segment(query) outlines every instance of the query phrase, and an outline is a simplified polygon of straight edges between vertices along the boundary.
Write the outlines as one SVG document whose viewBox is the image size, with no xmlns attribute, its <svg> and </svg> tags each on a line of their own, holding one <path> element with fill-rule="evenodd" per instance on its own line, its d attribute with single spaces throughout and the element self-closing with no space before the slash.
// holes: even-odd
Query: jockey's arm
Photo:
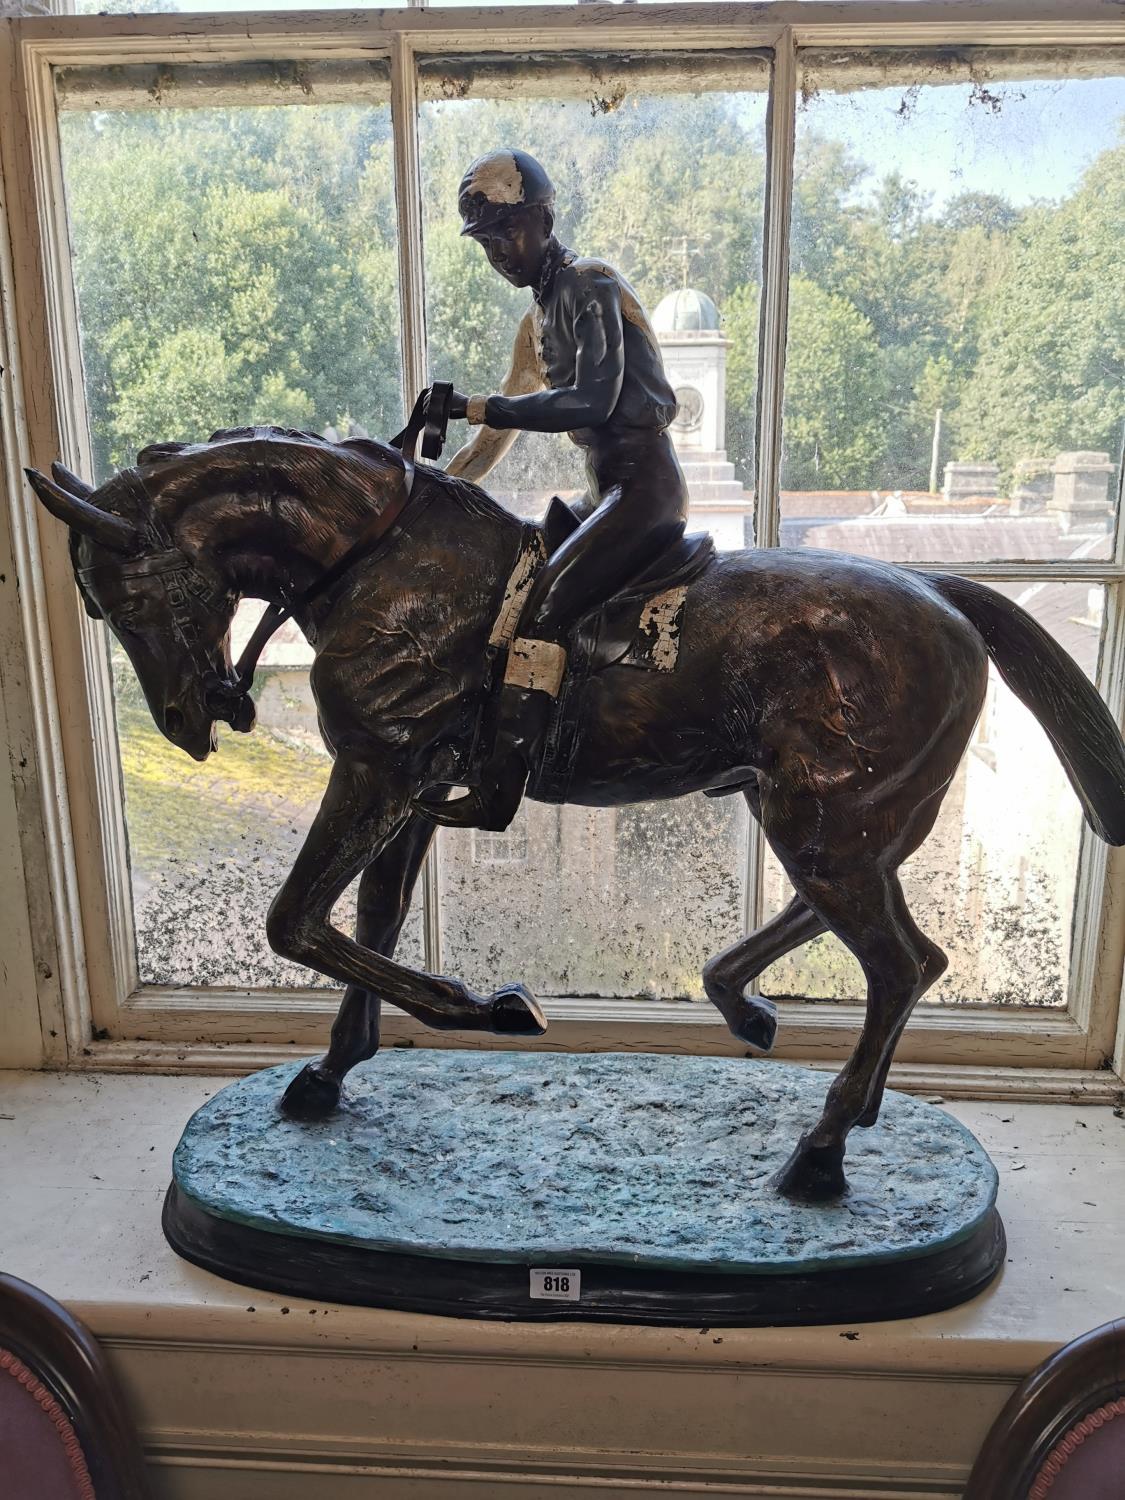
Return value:
<svg viewBox="0 0 1125 1500">
<path fill-rule="evenodd" d="M 487 425 L 481 425 L 470 440 L 455 453 L 446 466 L 447 473 L 474 481 L 482 480 L 511 448 L 518 434 L 515 429 L 499 430 Z M 500 388 L 505 397 L 518 397 L 542 389 L 542 376 L 532 309 L 528 309 L 520 323 L 514 342 L 510 367 Z"/>
<path fill-rule="evenodd" d="M 601 426 L 610 418 L 620 395 L 625 369 L 624 338 L 620 287 L 614 278 L 597 272 L 582 276 L 574 311 L 573 327 L 576 349 L 574 385 L 541 390 L 531 394 L 489 396 L 485 414 L 490 427 L 553 432 L 568 432 Z"/>
</svg>

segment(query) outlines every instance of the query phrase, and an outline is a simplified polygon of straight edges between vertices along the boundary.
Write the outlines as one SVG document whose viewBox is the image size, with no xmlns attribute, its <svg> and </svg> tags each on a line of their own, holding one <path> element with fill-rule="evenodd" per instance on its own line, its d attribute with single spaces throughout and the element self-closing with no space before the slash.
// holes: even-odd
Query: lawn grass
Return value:
<svg viewBox="0 0 1125 1500">
<path fill-rule="evenodd" d="M 305 828 L 317 807 L 329 774 L 329 762 L 321 755 L 287 745 L 260 728 L 249 735 L 238 735 L 220 725 L 220 751 L 202 765 L 193 761 L 159 734 L 144 703 L 121 693 L 116 704 L 123 780 L 132 862 L 139 871 L 154 872 L 170 859 L 180 862 L 208 855 L 234 853 L 248 836 L 260 835 L 265 827 Z"/>
</svg>

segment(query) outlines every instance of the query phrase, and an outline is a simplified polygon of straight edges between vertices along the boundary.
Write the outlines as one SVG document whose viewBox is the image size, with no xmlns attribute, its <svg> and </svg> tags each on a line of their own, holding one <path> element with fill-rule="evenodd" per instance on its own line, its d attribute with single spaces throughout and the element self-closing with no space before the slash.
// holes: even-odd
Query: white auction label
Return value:
<svg viewBox="0 0 1125 1500">
<path fill-rule="evenodd" d="M 576 1269 L 530 1268 L 530 1298 L 537 1299 L 579 1301 L 581 1297 L 581 1272 Z"/>
</svg>

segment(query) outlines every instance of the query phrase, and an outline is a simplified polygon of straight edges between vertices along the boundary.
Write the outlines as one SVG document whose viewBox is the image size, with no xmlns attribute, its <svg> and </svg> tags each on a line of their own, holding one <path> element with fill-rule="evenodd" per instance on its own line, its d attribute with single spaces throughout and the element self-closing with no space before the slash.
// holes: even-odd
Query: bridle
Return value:
<svg viewBox="0 0 1125 1500">
<path fill-rule="evenodd" d="M 211 585 L 203 573 L 174 542 L 170 533 L 154 506 L 138 469 L 122 471 L 117 479 L 132 494 L 148 544 L 144 553 L 113 568 L 116 577 L 156 577 L 162 582 L 175 634 L 186 651 L 200 679 L 206 711 L 241 733 L 250 731 L 256 718 L 250 692 L 261 651 L 283 623 L 318 599 L 367 556 L 397 534 L 413 491 L 415 475 L 414 452 L 418 437 L 422 435 L 422 456 L 433 460 L 440 457 L 448 425 L 452 386 L 441 382 L 420 393 L 406 426 L 388 445 L 399 450 L 402 461 L 402 481 L 394 495 L 345 553 L 303 591 L 267 608 L 246 645 L 231 678 L 218 674 L 198 633 L 193 602 L 215 612 L 230 598 L 227 589 Z M 86 585 L 105 565 L 75 570 L 80 588 L 89 603 Z"/>
</svg>

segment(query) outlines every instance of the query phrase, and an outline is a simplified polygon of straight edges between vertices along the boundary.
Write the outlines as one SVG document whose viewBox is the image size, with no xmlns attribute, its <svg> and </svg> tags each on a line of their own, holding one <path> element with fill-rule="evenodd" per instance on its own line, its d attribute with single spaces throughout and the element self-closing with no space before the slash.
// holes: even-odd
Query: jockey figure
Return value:
<svg viewBox="0 0 1125 1500">
<path fill-rule="evenodd" d="M 532 288 L 533 300 L 517 331 L 510 369 L 499 394 L 467 397 L 454 392 L 450 413 L 479 429 L 448 464 L 448 473 L 481 480 L 508 450 L 519 431 L 564 432 L 585 451 L 592 511 L 545 563 L 528 595 L 509 654 L 493 747 L 482 768 L 479 787 L 452 801 L 417 798 L 416 808 L 441 824 L 502 830 L 511 823 L 536 762 L 567 662 L 563 642 L 577 620 L 606 601 L 682 533 L 687 507 L 686 484 L 667 431 L 677 409 L 653 331 L 633 289 L 618 272 L 600 260 L 580 258 L 554 236 L 554 189 L 542 166 L 525 152 L 504 150 L 483 155 L 468 168 L 458 193 L 463 230 L 480 244 L 491 266 L 512 285 Z"/>
</svg>

